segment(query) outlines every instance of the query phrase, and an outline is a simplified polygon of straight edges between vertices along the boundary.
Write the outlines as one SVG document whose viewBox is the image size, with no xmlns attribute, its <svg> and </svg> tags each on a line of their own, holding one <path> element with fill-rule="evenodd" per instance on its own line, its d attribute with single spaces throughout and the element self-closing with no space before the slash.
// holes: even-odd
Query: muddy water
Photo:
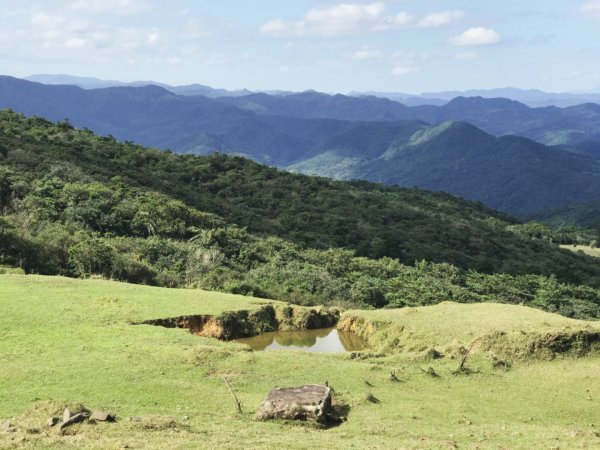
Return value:
<svg viewBox="0 0 600 450">
<path fill-rule="evenodd" d="M 311 352 L 316 352 L 339 353 L 364 350 L 366 347 L 366 342 L 355 334 L 348 332 L 340 331 L 334 328 L 328 328 L 324 329 L 285 332 L 274 332 L 266 333 L 253 337 L 234 340 L 236 342 L 246 344 L 256 351 L 271 350 L 301 350 Z"/>
</svg>

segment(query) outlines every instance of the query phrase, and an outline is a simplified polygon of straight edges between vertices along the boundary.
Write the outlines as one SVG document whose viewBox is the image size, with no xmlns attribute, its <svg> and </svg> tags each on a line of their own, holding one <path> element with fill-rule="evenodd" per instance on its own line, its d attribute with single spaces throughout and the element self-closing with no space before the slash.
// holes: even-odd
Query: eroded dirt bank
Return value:
<svg viewBox="0 0 600 450">
<path fill-rule="evenodd" d="M 227 340 L 249 337 L 272 331 L 292 331 L 333 327 L 338 323 L 340 316 L 340 311 L 336 309 L 316 308 L 307 308 L 296 306 L 275 307 L 271 305 L 266 305 L 254 310 L 243 310 L 227 312 L 217 315 L 195 315 L 147 320 L 138 324 L 160 326 L 168 328 L 182 328 L 188 330 L 195 335 Z"/>
</svg>

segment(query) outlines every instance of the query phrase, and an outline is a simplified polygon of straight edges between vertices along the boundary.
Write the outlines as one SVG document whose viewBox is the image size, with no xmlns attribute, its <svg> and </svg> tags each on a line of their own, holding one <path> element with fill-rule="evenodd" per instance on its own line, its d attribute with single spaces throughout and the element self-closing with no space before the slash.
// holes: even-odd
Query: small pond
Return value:
<svg viewBox="0 0 600 450">
<path fill-rule="evenodd" d="M 300 350 L 312 352 L 340 353 L 364 350 L 366 347 L 366 342 L 355 334 L 350 332 L 340 331 L 334 328 L 285 332 L 272 332 L 263 334 L 249 338 L 237 339 L 236 342 L 248 345 L 255 351 L 272 350 Z"/>
</svg>

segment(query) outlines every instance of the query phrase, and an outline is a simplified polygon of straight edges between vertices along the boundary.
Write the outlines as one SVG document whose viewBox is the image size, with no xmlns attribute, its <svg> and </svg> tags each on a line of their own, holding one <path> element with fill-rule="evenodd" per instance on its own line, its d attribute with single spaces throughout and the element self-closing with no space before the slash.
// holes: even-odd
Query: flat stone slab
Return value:
<svg viewBox="0 0 600 450">
<path fill-rule="evenodd" d="M 315 421 L 319 423 L 325 423 L 332 408 L 331 390 L 329 387 L 320 385 L 306 385 L 299 387 L 274 389 L 269 392 L 266 399 L 263 401 L 256 414 L 257 420 L 271 420 L 275 419 L 290 420 Z"/>
<path fill-rule="evenodd" d="M 105 422 L 103 421 L 111 422 L 115 420 L 115 416 L 105 411 L 99 411 L 101 410 L 93 412 L 89 419 L 90 421 L 94 420 L 95 421 L 100 421 Z"/>
<path fill-rule="evenodd" d="M 67 420 L 62 423 L 60 427 L 61 429 L 62 430 L 74 424 L 82 422 L 88 419 L 88 415 L 83 413 L 79 413 L 72 416 Z"/>
</svg>

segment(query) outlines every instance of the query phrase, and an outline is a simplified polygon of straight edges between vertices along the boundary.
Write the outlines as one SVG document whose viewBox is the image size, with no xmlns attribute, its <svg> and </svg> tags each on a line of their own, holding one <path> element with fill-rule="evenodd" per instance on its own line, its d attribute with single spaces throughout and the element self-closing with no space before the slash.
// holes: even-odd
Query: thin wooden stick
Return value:
<svg viewBox="0 0 600 450">
<path fill-rule="evenodd" d="M 242 410 L 241 403 L 236 396 L 231 387 L 227 379 L 223 376 L 222 378 L 226 385 L 235 403 L 238 413 L 242 413 Z"/>
<path fill-rule="evenodd" d="M 469 356 L 475 345 L 480 339 L 481 338 L 476 338 L 471 344 L 469 348 L 467 349 L 466 350 L 462 356 L 458 370 L 460 372 L 464 371 L 466 367 L 464 367 Z"/>
</svg>

